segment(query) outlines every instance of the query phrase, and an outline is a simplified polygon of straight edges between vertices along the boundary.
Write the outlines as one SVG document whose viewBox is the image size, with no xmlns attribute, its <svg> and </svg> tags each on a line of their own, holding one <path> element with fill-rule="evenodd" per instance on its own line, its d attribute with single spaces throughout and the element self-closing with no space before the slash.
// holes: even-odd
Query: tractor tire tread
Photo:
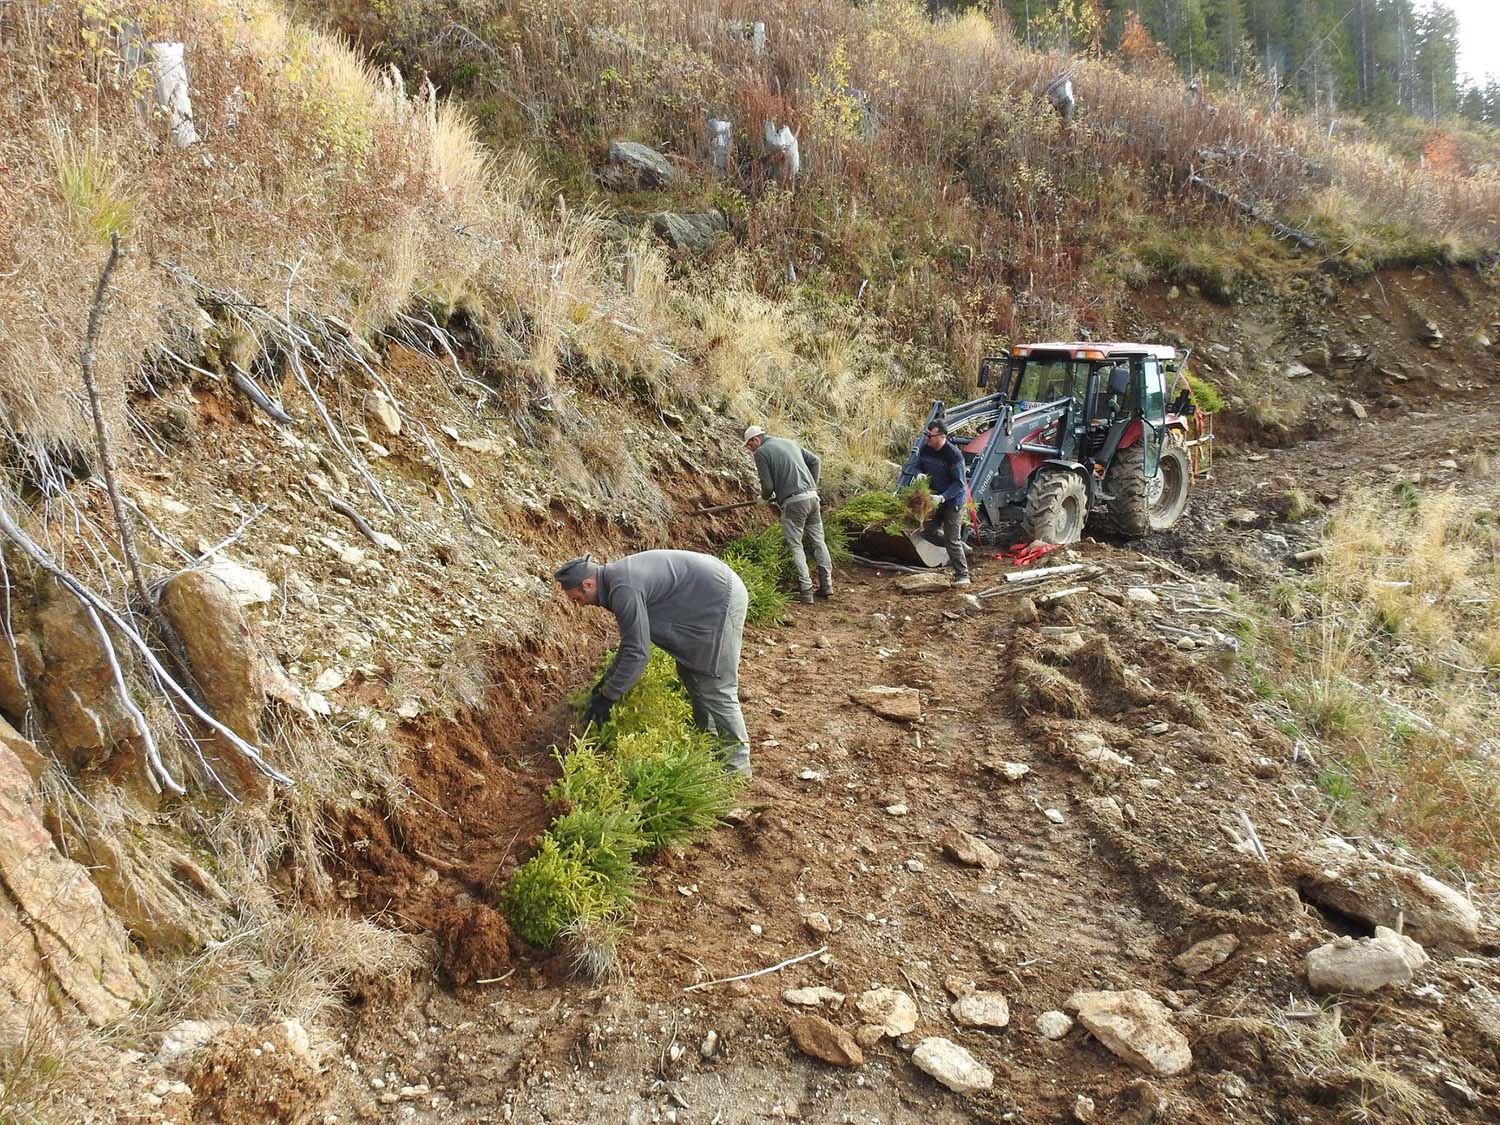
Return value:
<svg viewBox="0 0 1500 1125">
<path fill-rule="evenodd" d="M 1030 542 L 1038 541 L 1064 545 L 1079 541 L 1087 515 L 1087 492 L 1081 479 L 1073 471 L 1064 469 L 1041 469 L 1028 490 L 1022 527 L 1023 533 Z M 1070 495 L 1076 497 L 1079 513 L 1075 528 L 1059 527 L 1064 517 L 1065 503 Z"/>
</svg>

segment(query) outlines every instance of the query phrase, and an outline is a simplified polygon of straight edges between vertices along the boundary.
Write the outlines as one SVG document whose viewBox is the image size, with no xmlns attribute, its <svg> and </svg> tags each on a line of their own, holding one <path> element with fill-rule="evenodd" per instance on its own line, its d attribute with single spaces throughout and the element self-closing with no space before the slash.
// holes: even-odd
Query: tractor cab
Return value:
<svg viewBox="0 0 1500 1125">
<path fill-rule="evenodd" d="M 1126 534 L 1140 535 L 1172 526 L 1183 514 L 1191 481 L 1207 466 L 1208 416 L 1195 408 L 1182 366 L 1186 356 L 1165 345 L 1081 342 L 1016 345 L 1007 355 L 985 358 L 979 370 L 980 387 L 997 386 L 991 394 L 955 406 L 934 403 L 927 422 L 943 420 L 966 459 L 981 534 L 1018 519 L 1031 539 L 1071 543 L 1080 536 L 1086 518 L 1104 517 Z M 899 483 L 911 483 L 917 444 Z"/>
</svg>

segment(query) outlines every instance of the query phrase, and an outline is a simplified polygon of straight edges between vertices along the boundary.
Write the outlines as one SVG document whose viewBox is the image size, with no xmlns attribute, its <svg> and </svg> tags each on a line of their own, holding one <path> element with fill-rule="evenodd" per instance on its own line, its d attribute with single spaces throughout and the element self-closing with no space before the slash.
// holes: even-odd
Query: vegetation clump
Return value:
<svg viewBox="0 0 1500 1125">
<path fill-rule="evenodd" d="M 668 656 L 654 649 L 644 675 L 616 706 L 608 723 L 573 737 L 569 750 L 556 752 L 562 771 L 547 797 L 560 813 L 543 835 L 538 851 L 520 868 L 500 897 L 502 910 L 514 931 L 533 945 L 548 946 L 565 937 L 568 954 L 580 971 L 598 977 L 611 967 L 614 945 L 624 928 L 641 880 L 640 860 L 662 848 L 682 845 L 718 824 L 732 806 L 739 782 L 725 770 L 714 737 L 691 727 L 691 710 Z"/>
</svg>

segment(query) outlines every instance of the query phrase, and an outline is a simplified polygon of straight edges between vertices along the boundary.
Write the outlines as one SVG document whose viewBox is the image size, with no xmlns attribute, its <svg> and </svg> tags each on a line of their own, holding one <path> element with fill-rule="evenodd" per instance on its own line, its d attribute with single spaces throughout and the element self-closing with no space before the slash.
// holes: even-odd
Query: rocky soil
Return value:
<svg viewBox="0 0 1500 1125">
<path fill-rule="evenodd" d="M 739 497 L 734 446 L 694 423 L 610 417 L 634 439 L 639 475 L 608 460 L 551 467 L 470 412 L 439 408 L 454 392 L 431 363 L 394 349 L 385 362 L 411 413 L 425 415 L 481 520 L 465 525 L 425 446 L 382 422 L 380 404 L 350 398 L 372 466 L 405 515 L 377 523 L 401 548 L 366 540 L 327 501 L 360 495 L 326 448 L 271 425 L 216 386 L 197 387 L 178 404 L 195 438 L 142 463 L 129 488 L 158 528 L 233 580 L 235 613 L 189 582 L 175 596 L 179 614 L 246 628 L 268 660 L 249 666 L 205 644 L 194 663 L 217 660 L 213 682 L 256 700 L 232 725 L 323 723 L 346 752 L 387 746 L 399 781 L 383 793 L 357 773 L 321 813 L 333 857 L 315 869 L 288 864 L 276 892 L 326 911 L 365 914 L 431 939 L 429 972 L 356 986 L 353 1007 L 326 1029 L 213 1015 L 133 1045 L 91 1101 L 94 1119 L 262 1121 L 1268 1121 L 1500 1119 L 1500 938 L 1495 887 L 1437 885 L 1413 856 L 1375 838 L 1337 844 L 1311 757 L 1246 685 L 1230 592 L 1271 582 L 1315 536 L 1316 519 L 1287 523 L 1279 497 L 1294 486 L 1325 507 L 1350 488 L 1418 474 L 1493 506 L 1496 484 L 1467 461 L 1500 422 L 1492 349 L 1429 344 L 1424 323 L 1488 324 L 1483 288 L 1427 275 L 1371 283 L 1403 294 L 1378 316 L 1346 302 L 1334 323 L 1262 325 L 1178 295 L 1143 295 L 1140 320 L 1204 340 L 1214 376 L 1238 396 L 1315 385 L 1292 418 L 1242 422 L 1178 532 L 1141 544 L 1088 541 L 1039 565 L 1083 564 L 1063 580 L 1005 583 L 1013 569 L 992 550 L 979 554 L 972 591 L 904 592 L 894 572 L 841 570 L 832 603 L 792 607 L 785 624 L 748 631 L 742 676 L 756 775 L 732 821 L 689 854 L 660 856 L 613 978 L 577 980 L 564 960 L 519 948 L 489 904 L 548 816 L 541 799 L 567 719 L 564 697 L 611 639 L 606 622 L 571 614 L 547 593 L 545 564 L 584 546 L 615 552 L 663 543 L 709 547 L 733 528 L 685 517 L 697 503 Z M 212 920 L 156 938 L 108 892 L 69 912 L 103 928 L 41 952 L 64 970 L 88 948 L 113 949 L 106 979 L 67 987 L 75 1004 L 120 1007 L 145 994 L 148 971 L 122 937 L 120 917 L 139 946 L 212 941 Z M 40 604 L 19 635 L 36 638 L 38 683 L 63 660 L 69 628 Z M 5 815 L 45 836 L 25 758 L 17 753 Z M 52 881 L 77 883 L 82 865 L 41 846 Z M 100 767 L 99 731 L 79 725 L 78 760 Z M 0 848 L 6 886 L 19 898 L 31 877 Z"/>
</svg>

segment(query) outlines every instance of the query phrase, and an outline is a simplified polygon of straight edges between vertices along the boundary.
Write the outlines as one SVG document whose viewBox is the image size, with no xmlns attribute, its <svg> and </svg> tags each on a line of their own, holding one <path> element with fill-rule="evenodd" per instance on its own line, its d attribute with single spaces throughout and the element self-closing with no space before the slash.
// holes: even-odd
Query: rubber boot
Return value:
<svg viewBox="0 0 1500 1125">
<path fill-rule="evenodd" d="M 811 604 L 815 601 L 813 589 L 807 589 L 799 591 L 798 598 L 799 603 Z"/>
<path fill-rule="evenodd" d="M 830 571 L 819 569 L 818 573 L 819 581 L 818 589 L 816 591 L 816 596 L 822 598 L 829 598 L 833 595 L 832 575 Z"/>
</svg>

